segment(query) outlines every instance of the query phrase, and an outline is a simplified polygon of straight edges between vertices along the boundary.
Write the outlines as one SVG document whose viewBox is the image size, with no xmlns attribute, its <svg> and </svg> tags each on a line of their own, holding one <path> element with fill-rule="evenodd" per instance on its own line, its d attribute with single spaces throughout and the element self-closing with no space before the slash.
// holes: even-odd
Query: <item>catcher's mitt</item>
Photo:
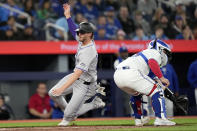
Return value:
<svg viewBox="0 0 197 131">
<path fill-rule="evenodd" d="M 176 99 L 176 103 L 173 104 L 175 104 L 174 108 L 175 106 L 175 111 L 177 115 L 187 115 L 188 113 L 188 109 L 189 101 L 187 97 L 188 96 L 182 95 L 178 96 Z M 178 105 L 180 106 L 177 106 Z"/>
</svg>

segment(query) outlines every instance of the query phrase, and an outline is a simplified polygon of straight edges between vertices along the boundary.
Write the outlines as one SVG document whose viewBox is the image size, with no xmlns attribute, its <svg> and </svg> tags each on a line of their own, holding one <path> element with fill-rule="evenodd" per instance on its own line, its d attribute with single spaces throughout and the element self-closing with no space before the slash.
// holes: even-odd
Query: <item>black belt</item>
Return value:
<svg viewBox="0 0 197 131">
<path fill-rule="evenodd" d="M 92 82 L 88 82 L 83 80 L 79 78 L 76 80 L 80 80 L 83 81 L 83 84 L 88 85 L 92 84 L 90 83 Z"/>
</svg>

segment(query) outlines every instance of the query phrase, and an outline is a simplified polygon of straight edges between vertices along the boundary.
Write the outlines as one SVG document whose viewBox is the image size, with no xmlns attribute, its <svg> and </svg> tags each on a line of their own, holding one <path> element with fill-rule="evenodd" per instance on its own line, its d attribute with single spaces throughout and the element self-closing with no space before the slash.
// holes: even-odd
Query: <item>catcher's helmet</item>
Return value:
<svg viewBox="0 0 197 131">
<path fill-rule="evenodd" d="M 157 39 L 153 40 L 148 44 L 148 49 L 155 49 L 160 53 L 164 51 L 165 51 L 165 52 L 168 57 L 171 57 L 171 50 L 168 44 L 161 40 Z"/>
<path fill-rule="evenodd" d="M 95 28 L 93 24 L 88 22 L 81 22 L 79 25 L 79 29 L 78 27 L 75 31 L 78 33 L 76 34 L 81 33 L 83 34 L 88 33 L 93 33 Z"/>
</svg>

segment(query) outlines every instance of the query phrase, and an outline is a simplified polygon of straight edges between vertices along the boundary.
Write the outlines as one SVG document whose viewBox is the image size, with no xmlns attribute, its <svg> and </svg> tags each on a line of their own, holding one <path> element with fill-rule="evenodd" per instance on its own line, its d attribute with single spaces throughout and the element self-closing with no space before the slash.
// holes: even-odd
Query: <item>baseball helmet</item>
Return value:
<svg viewBox="0 0 197 131">
<path fill-rule="evenodd" d="M 75 31 L 78 33 L 83 33 L 81 34 L 89 33 L 93 33 L 95 29 L 94 25 L 92 23 L 86 22 L 81 22 L 79 25 L 79 29 L 78 27 Z"/>
<path fill-rule="evenodd" d="M 169 57 L 171 57 L 171 50 L 168 44 L 161 40 L 157 39 L 153 40 L 148 44 L 148 49 L 156 49 L 159 53 L 163 53 L 161 52 L 165 51 L 165 54 Z"/>
<path fill-rule="evenodd" d="M 119 48 L 119 53 L 128 52 L 128 49 L 124 46 L 123 46 Z"/>
</svg>

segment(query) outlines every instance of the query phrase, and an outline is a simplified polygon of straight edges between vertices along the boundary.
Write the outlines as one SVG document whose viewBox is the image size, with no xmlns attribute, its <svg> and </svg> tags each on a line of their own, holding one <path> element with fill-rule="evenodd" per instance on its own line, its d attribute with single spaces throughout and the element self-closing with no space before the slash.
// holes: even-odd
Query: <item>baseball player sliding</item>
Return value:
<svg viewBox="0 0 197 131">
<path fill-rule="evenodd" d="M 135 121 L 136 125 L 141 126 L 147 122 L 140 119 L 143 114 L 141 110 L 142 96 L 142 95 L 146 95 L 150 97 L 151 97 L 152 103 L 156 118 L 154 122 L 154 125 L 175 125 L 176 123 L 168 120 L 166 117 L 165 101 L 164 97 L 163 84 L 167 87 L 170 85 L 169 80 L 163 77 L 160 68 L 161 67 L 167 64 L 168 59 L 168 55 L 172 52 L 171 51 L 168 45 L 164 42 L 156 39 L 155 41 L 150 41 L 148 49 L 142 51 L 128 58 L 117 66 L 117 68 L 114 74 L 114 80 L 117 86 L 124 91 L 133 96 L 132 101 L 132 107 L 134 110 Z M 152 79 L 153 74 L 159 78 L 158 82 Z"/>
<path fill-rule="evenodd" d="M 102 87 L 97 86 L 97 72 L 96 67 L 97 69 L 98 56 L 93 39 L 94 25 L 88 22 L 84 22 L 80 23 L 78 29 L 76 26 L 73 22 L 71 18 L 70 9 L 70 5 L 66 2 L 63 6 L 64 10 L 64 14 L 66 18 L 68 23 L 69 29 L 73 36 L 78 42 L 78 47 L 77 52 L 75 56 L 76 61 L 75 64 L 74 72 L 66 76 L 55 85 L 49 92 L 50 97 L 59 104 L 64 111 L 64 115 L 63 120 L 57 125 L 62 126 L 66 126 L 68 125 L 70 121 L 75 120 L 78 116 L 83 114 L 90 110 L 103 107 L 105 106 L 105 104 L 99 97 L 94 95 L 98 92 L 95 90 L 104 91 L 101 89 L 97 89 Z M 67 103 L 64 97 L 66 95 L 72 92 L 73 92 L 72 98 L 71 99 L 69 103 Z M 93 96 L 95 96 L 93 100 L 89 104 L 84 102 Z"/>
</svg>

